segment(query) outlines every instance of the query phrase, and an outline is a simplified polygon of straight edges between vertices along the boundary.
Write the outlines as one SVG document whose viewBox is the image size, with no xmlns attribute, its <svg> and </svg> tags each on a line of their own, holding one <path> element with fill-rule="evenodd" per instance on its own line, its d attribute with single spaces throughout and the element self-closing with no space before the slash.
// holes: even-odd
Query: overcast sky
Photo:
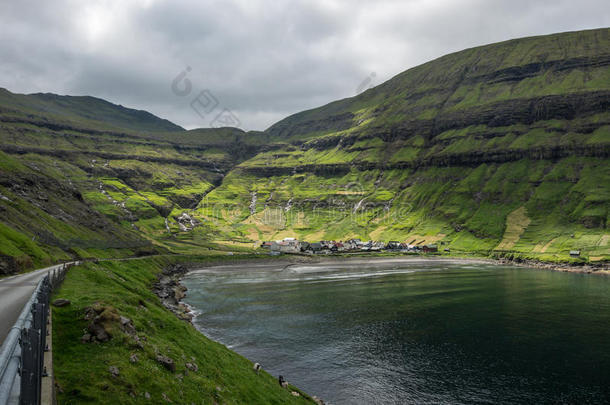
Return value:
<svg viewBox="0 0 610 405">
<path fill-rule="evenodd" d="M 364 83 L 379 84 L 404 70 L 448 53 L 470 47 L 518 37 L 610 26 L 610 8 L 607 0 L 452 0 L 358 1 L 312 0 L 308 1 L 206 0 L 181 1 L 143 0 L 76 1 L 2 0 L 0 4 L 0 86 L 19 93 L 46 92 L 74 95 L 92 95 L 133 108 L 144 109 L 187 128 L 206 127 L 225 109 L 230 110 L 242 129 L 264 129 L 290 114 L 355 94 Z M 172 82 L 184 70 L 187 80 L 178 80 L 172 90 Z M 193 102 L 199 113 L 190 107 Z"/>
</svg>

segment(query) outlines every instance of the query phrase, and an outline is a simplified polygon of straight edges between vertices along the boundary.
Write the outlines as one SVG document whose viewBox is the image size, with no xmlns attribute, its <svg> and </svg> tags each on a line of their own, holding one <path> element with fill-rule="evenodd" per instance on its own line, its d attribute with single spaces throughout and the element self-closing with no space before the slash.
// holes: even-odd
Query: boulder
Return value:
<svg viewBox="0 0 610 405">
<path fill-rule="evenodd" d="M 162 355 L 156 355 L 156 360 L 168 370 L 172 372 L 175 372 L 176 368 L 176 366 L 174 362 L 170 357 Z"/>
<path fill-rule="evenodd" d="M 85 319 L 90 320 L 87 330 L 92 336 L 91 341 L 107 342 L 112 338 L 115 325 L 118 324 L 120 317 L 116 309 L 111 306 L 103 306 L 97 303 L 85 309 Z"/>
<path fill-rule="evenodd" d="M 57 300 L 53 301 L 52 305 L 56 307 L 63 307 L 67 306 L 71 304 L 71 301 L 66 299 L 55 299 Z"/>
<path fill-rule="evenodd" d="M 114 377 L 118 377 L 120 373 L 119 374 L 119 369 L 115 366 L 110 366 L 108 370 L 109 370 L 110 374 Z"/>
</svg>

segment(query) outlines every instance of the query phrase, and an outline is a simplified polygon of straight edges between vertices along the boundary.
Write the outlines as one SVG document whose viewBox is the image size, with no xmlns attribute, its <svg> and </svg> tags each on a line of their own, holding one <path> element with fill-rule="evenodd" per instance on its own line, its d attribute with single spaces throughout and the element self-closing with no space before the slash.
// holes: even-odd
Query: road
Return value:
<svg viewBox="0 0 610 405">
<path fill-rule="evenodd" d="M 0 280 L 0 345 L 1 345 L 20 314 L 23 308 L 31 296 L 39 280 L 49 271 L 60 267 L 64 264 L 60 264 L 26 273 L 8 277 Z"/>
</svg>

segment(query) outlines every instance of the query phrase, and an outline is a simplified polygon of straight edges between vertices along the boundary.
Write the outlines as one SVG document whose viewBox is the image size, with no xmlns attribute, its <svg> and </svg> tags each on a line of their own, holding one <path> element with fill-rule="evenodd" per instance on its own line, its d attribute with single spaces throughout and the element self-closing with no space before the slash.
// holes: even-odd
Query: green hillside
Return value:
<svg viewBox="0 0 610 405">
<path fill-rule="evenodd" d="M 153 132 L 166 131 L 183 131 L 183 128 L 167 120 L 159 118 L 146 111 L 130 109 L 98 98 L 87 96 L 61 96 L 49 93 L 41 93 L 28 95 L 14 94 L 5 89 L 0 88 L 0 112 L 4 117 L 17 116 L 41 116 L 49 118 L 49 121 L 71 121 L 82 122 L 86 124 L 93 125 L 99 129 L 112 128 L 123 130 L 149 131 Z"/>
<path fill-rule="evenodd" d="M 610 201 L 610 29 L 601 29 L 513 40 L 454 53 L 409 70 L 360 95 L 288 117 L 269 128 L 267 133 L 288 140 L 292 144 L 262 153 L 242 163 L 225 177 L 222 185 L 208 194 L 200 210 L 202 217 L 255 240 L 294 235 L 307 240 L 359 238 L 441 243 L 452 251 L 518 255 L 546 260 L 567 260 L 570 249 L 578 249 L 591 261 L 610 258 L 610 233 L 608 229 Z M 223 222 L 216 208 L 220 203 L 230 207 L 231 217 Z"/>
<path fill-rule="evenodd" d="M 0 272 L 31 267 L 70 257 L 128 256 L 156 252 L 189 252 L 218 247 L 215 243 L 250 246 L 253 241 L 293 236 L 308 240 L 358 238 L 441 244 L 453 254 L 505 255 L 555 261 L 569 260 L 569 250 L 580 250 L 585 261 L 610 260 L 610 233 L 608 229 L 610 201 L 610 32 L 609 28 L 520 39 L 464 50 L 407 70 L 388 81 L 357 96 L 288 117 L 263 132 L 246 132 L 233 128 L 184 130 L 165 120 L 90 97 L 72 97 L 43 94 L 19 95 L 0 90 L 0 255 Z"/>
<path fill-rule="evenodd" d="M 169 132 L 165 121 L 146 113 L 144 123 L 125 116 L 126 109 L 97 99 L 43 95 L 54 102 L 40 103 L 41 95 L 16 95 L 3 90 L 0 99 L 0 274 L 40 266 L 73 257 L 121 257 L 173 250 L 208 248 L 213 238 L 210 227 L 190 220 L 182 214 L 195 207 L 207 192 L 219 184 L 224 174 L 242 160 L 253 155 L 269 136 L 261 133 L 247 134 L 235 128 Z M 82 118 L 91 100 L 108 108 L 91 119 Z M 41 105 L 65 106 L 52 109 L 55 113 L 65 107 L 68 113 L 52 114 Z M 124 129 L 115 125 L 123 120 L 131 122 Z M 156 125 L 158 132 L 146 131 Z"/>
<path fill-rule="evenodd" d="M 228 349 L 223 345 L 207 338 L 190 323 L 179 319 L 167 309 L 150 289 L 162 274 L 163 269 L 174 264 L 167 256 L 126 261 L 109 261 L 97 263 L 88 263 L 72 268 L 55 297 L 71 300 L 69 307 L 53 308 L 53 358 L 58 404 L 138 404 L 143 403 L 160 404 L 164 403 L 185 404 L 315 404 L 314 400 L 294 386 L 283 388 L 278 384 L 277 376 L 273 376 L 262 370 L 257 374 L 253 369 L 253 362 Z M 85 315 L 93 309 L 103 310 L 104 326 L 112 336 L 108 342 L 83 343 L 82 338 L 90 322 Z M 205 265 L 206 261 L 227 259 L 227 256 L 202 258 L 192 257 L 182 259 Z M 119 317 L 129 318 L 131 329 L 124 329 L 119 322 Z M 170 360 L 174 367 L 167 367 L 158 360 L 159 354 Z"/>
</svg>

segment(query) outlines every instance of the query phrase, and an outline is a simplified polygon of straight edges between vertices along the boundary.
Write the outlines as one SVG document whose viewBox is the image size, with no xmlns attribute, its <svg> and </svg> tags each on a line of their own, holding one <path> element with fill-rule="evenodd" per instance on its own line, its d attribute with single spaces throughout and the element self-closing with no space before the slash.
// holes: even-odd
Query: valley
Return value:
<svg viewBox="0 0 610 405">
<path fill-rule="evenodd" d="M 245 132 L 235 128 L 185 130 L 166 120 L 91 97 L 75 97 L 46 94 L 19 95 L 0 90 L 0 274 L 16 272 L 74 258 L 139 256 L 160 253 L 194 253 L 211 250 L 250 251 L 257 242 L 293 237 L 308 241 L 357 239 L 406 242 L 443 243 L 453 254 L 554 262 L 601 263 L 610 260 L 610 164 L 610 32 L 607 28 L 512 40 L 450 54 L 406 71 L 356 96 L 287 117 L 264 131 Z M 570 257 L 571 250 L 581 251 L 580 258 Z"/>
</svg>

